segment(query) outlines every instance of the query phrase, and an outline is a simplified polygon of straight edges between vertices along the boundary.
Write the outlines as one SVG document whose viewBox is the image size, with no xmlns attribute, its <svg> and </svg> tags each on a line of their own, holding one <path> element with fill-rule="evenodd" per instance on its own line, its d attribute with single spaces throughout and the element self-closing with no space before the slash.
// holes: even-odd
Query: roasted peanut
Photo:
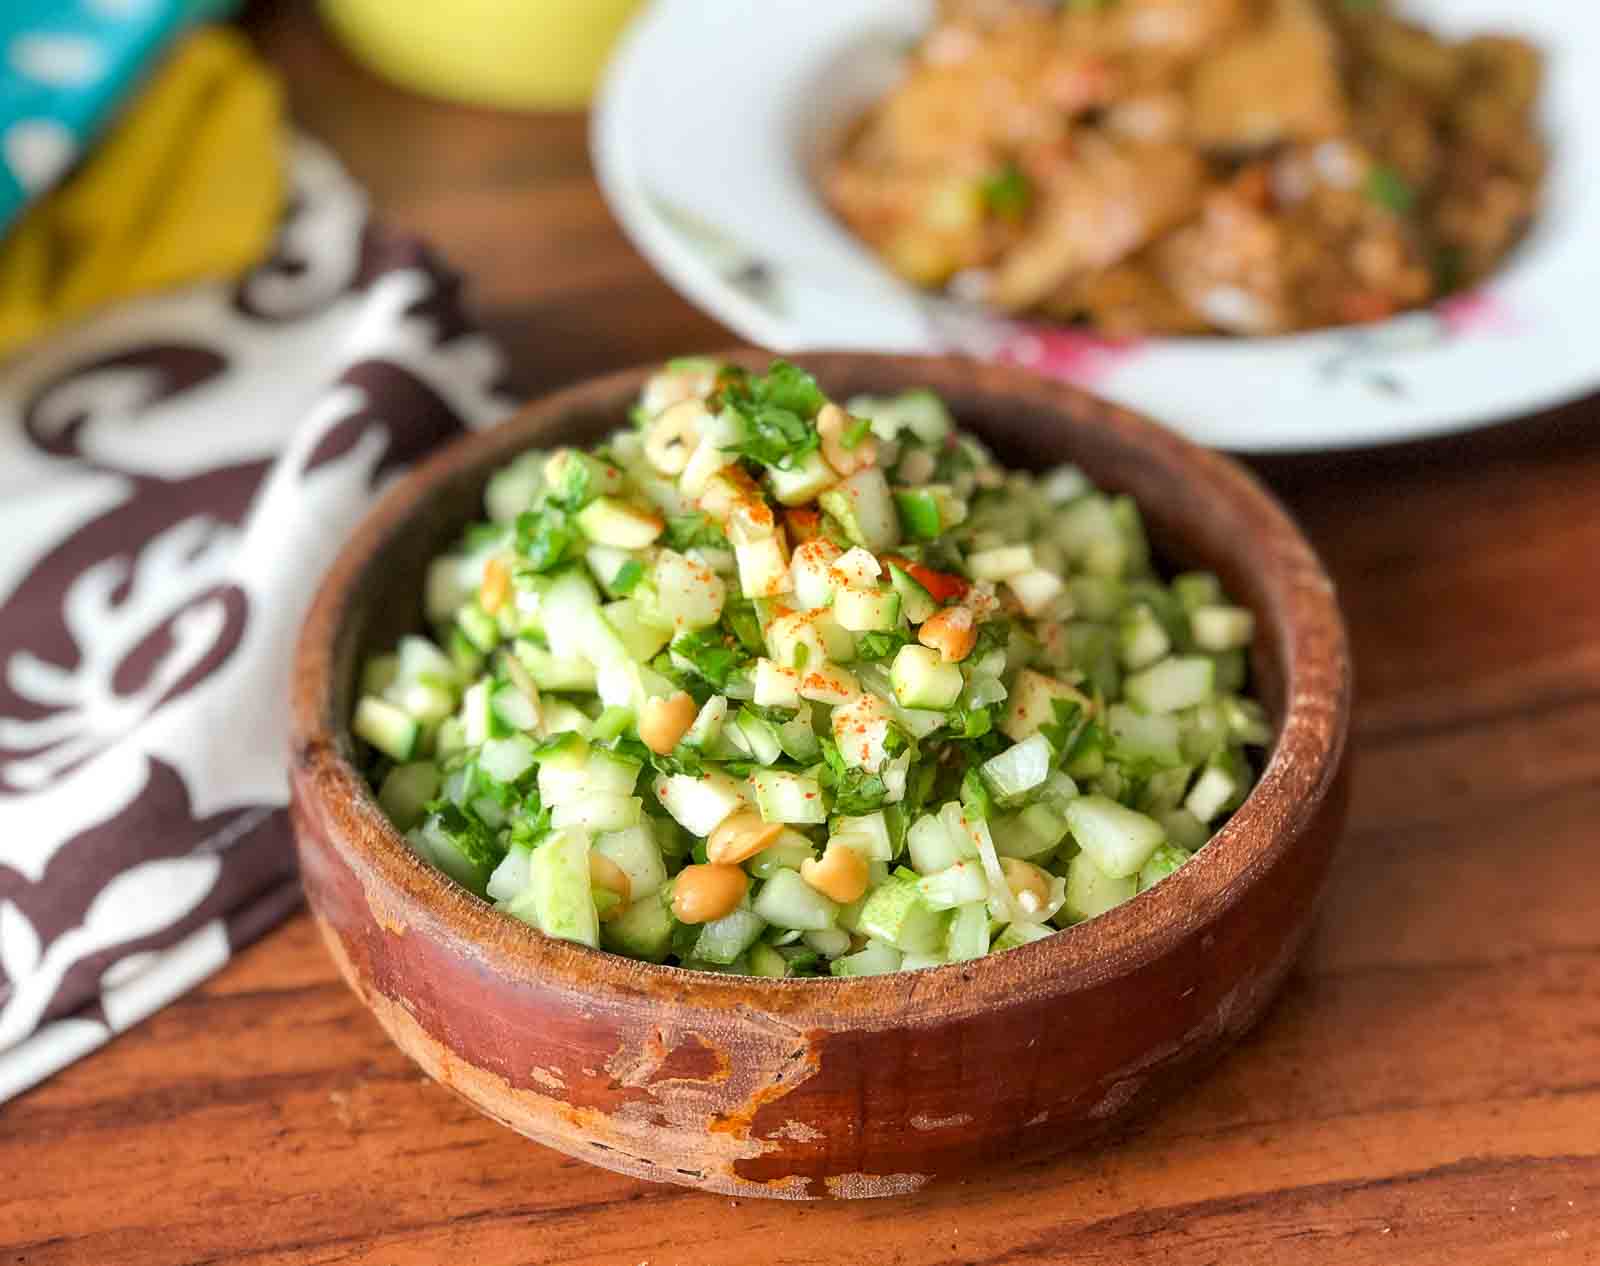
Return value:
<svg viewBox="0 0 1600 1266">
<path fill-rule="evenodd" d="M 702 422 L 707 415 L 704 405 L 699 399 L 689 399 L 673 405 L 662 413 L 651 425 L 645 441 L 645 454 L 651 465 L 664 475 L 675 476 L 682 473 L 699 441 Z"/>
<path fill-rule="evenodd" d="M 693 723 L 697 714 L 697 708 L 692 698 L 685 691 L 679 691 L 669 697 L 652 697 L 645 702 L 638 721 L 638 730 L 641 741 L 654 752 L 661 756 L 671 752 Z"/>
<path fill-rule="evenodd" d="M 501 557 L 493 556 L 487 560 L 479 590 L 479 602 L 485 611 L 492 615 L 496 614 L 511 597 L 512 581 L 509 567 Z"/>
<path fill-rule="evenodd" d="M 823 406 L 817 417 L 817 426 L 823 455 L 830 466 L 843 477 L 876 464 L 878 452 L 877 440 L 869 433 L 859 436 L 853 446 L 845 443 L 845 435 L 856 423 L 846 411 L 835 403 L 829 402 Z"/>
<path fill-rule="evenodd" d="M 813 888 L 839 903 L 847 904 L 860 898 L 866 890 L 869 880 L 869 863 L 862 853 L 849 845 L 838 841 L 830 841 L 821 859 L 808 859 L 802 862 L 800 869 L 801 878 Z"/>
<path fill-rule="evenodd" d="M 972 611 L 965 607 L 953 606 L 939 610 L 918 628 L 918 640 L 923 646 L 937 650 L 945 662 L 960 662 L 969 656 L 976 645 L 977 637 L 976 621 Z"/>
<path fill-rule="evenodd" d="M 612 892 L 618 897 L 619 901 L 601 915 L 602 921 L 608 921 L 620 915 L 631 902 L 631 883 L 627 874 L 609 858 L 602 854 L 591 850 L 589 856 L 590 881 L 592 886 Z"/>
<path fill-rule="evenodd" d="M 707 856 L 712 863 L 736 865 L 759 853 L 773 843 L 784 830 L 783 823 L 767 823 L 756 811 L 741 811 L 731 815 L 713 830 L 707 841 Z"/>
<path fill-rule="evenodd" d="M 1051 895 L 1050 877 L 1039 867 L 1023 860 L 1012 858 L 1000 858 L 1000 866 L 1017 906 L 1026 915 L 1035 915 L 1044 910 L 1049 903 Z"/>
<path fill-rule="evenodd" d="M 748 876 L 736 865 L 709 863 L 688 865 L 678 873 L 673 885 L 672 908 L 675 917 L 684 924 L 702 924 L 725 916 L 738 907 L 748 888 Z"/>
</svg>

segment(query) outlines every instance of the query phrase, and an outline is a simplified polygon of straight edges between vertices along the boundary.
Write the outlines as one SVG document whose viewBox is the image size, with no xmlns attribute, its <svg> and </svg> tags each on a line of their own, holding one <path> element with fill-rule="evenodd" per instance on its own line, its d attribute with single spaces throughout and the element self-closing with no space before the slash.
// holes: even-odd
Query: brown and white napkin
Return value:
<svg viewBox="0 0 1600 1266">
<path fill-rule="evenodd" d="M 417 244 L 373 224 L 363 194 L 323 150 L 299 141 L 293 161 L 295 199 L 272 259 L 239 282 L 178 291 L 114 310 L 0 365 L 0 1101 L 20 1093 L 190 989 L 294 908 L 300 899 L 286 819 L 287 688 L 292 644 L 319 577 L 378 489 L 400 469 L 456 433 L 497 420 L 508 408 L 499 353 L 462 315 L 456 282 Z"/>
</svg>

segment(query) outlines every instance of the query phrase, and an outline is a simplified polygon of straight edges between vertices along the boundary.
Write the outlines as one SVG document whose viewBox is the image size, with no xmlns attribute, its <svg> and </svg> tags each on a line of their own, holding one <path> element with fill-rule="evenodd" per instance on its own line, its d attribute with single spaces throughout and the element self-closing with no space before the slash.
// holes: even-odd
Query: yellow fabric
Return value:
<svg viewBox="0 0 1600 1266">
<path fill-rule="evenodd" d="M 203 28 L 186 38 L 74 177 L 29 210 L 0 244 L 0 356 L 96 308 L 135 295 L 188 282 L 237 274 L 262 258 L 272 241 L 285 201 L 286 171 L 284 110 L 279 85 L 242 36 L 225 27 Z"/>
</svg>

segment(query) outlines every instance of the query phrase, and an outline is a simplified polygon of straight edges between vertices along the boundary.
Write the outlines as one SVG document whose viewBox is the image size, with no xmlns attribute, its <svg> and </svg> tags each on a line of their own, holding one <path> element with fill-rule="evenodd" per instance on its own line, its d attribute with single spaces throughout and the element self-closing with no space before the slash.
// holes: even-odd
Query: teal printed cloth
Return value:
<svg viewBox="0 0 1600 1266">
<path fill-rule="evenodd" d="M 0 0 L 0 235 L 32 200 L 48 190 L 72 167 L 174 39 L 194 23 L 226 15 L 238 0 Z"/>
</svg>

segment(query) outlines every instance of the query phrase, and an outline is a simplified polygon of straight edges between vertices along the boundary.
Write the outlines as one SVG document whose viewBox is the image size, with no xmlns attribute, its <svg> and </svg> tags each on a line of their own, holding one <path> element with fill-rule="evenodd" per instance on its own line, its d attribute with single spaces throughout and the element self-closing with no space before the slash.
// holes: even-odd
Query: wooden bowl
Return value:
<svg viewBox="0 0 1600 1266">
<path fill-rule="evenodd" d="M 295 667 L 292 814 L 309 902 L 341 971 L 395 1041 L 431 1075 L 498 1121 L 560 1151 L 630 1175 L 744 1196 L 847 1199 L 910 1192 L 930 1181 L 1079 1146 L 1180 1089 L 1258 1019 L 1289 971 L 1311 924 L 1345 814 L 1343 763 L 1352 682 L 1345 634 L 1330 579 L 1284 510 L 1237 464 L 1099 400 L 1018 371 L 959 360 L 820 353 L 799 358 L 836 397 L 929 385 L 1008 463 L 1038 467 L 1071 459 L 1101 485 L 1135 495 L 1164 562 L 1213 570 L 1259 615 L 1253 679 L 1279 731 L 1259 785 L 1215 839 L 1175 876 L 1096 920 L 1006 954 L 931 970 L 868 979 L 771 981 L 662 968 L 551 939 L 496 911 L 419 860 L 385 818 L 354 766 L 347 724 L 359 662 L 419 624 L 422 568 L 477 516 L 488 474 L 528 447 L 592 441 L 619 427 L 648 370 L 618 373 L 533 403 L 505 425 L 454 444 L 391 489 L 346 546 L 324 582 L 302 635 Z"/>
</svg>

